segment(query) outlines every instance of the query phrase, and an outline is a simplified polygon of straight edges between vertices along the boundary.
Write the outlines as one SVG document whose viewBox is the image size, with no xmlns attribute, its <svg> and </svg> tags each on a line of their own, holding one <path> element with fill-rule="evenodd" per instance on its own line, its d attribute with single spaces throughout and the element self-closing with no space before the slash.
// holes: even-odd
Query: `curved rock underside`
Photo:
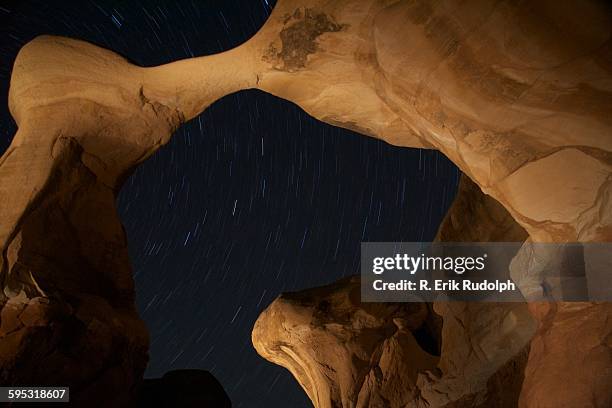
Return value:
<svg viewBox="0 0 612 408">
<path fill-rule="evenodd" d="M 134 291 L 124 234 L 113 201 L 126 176 L 167 141 L 175 129 L 225 94 L 255 87 L 296 103 L 316 118 L 399 146 L 438 149 L 449 157 L 487 196 L 475 189 L 478 202 L 458 200 L 440 231 L 440 239 L 523 239 L 522 229 L 532 241 L 610 241 L 612 237 L 612 12 L 603 1 L 554 2 L 359 0 L 280 0 L 263 28 L 246 44 L 224 53 L 147 68 L 136 67 L 114 53 L 78 40 L 43 35 L 23 47 L 14 63 L 8 104 L 19 128 L 10 147 L 0 159 L 0 271 L 0 383 L 70 383 L 72 396 L 78 403 L 94 395 L 101 405 L 130 403 L 147 361 L 148 335 L 134 308 Z M 467 406 L 492 403 L 500 386 L 524 372 L 518 404 L 527 407 L 612 406 L 611 304 L 531 303 L 527 306 L 433 305 L 443 320 L 440 358 L 427 353 L 417 339 L 423 323 L 436 321 L 429 307 L 388 306 L 373 310 L 355 303 L 347 282 L 316 296 L 317 291 L 281 297 L 261 318 L 257 327 L 269 326 L 276 339 L 253 332 L 259 350 L 270 359 L 288 366 L 318 406 L 386 405 L 401 400 Z M 328 351 L 313 355 L 307 344 L 294 345 L 297 333 L 330 343 Z M 496 221 L 494 230 L 483 227 L 463 233 L 462 222 L 474 214 Z M 314 367 L 331 350 L 339 350 L 336 367 Z M 313 315 L 327 298 L 330 318 Z M 287 328 L 271 317 L 288 318 Z M 285 350 L 275 346 L 289 335 Z M 502 328 L 500 333 L 490 333 L 491 326 Z M 352 342 L 340 342 L 348 334 Z"/>
<path fill-rule="evenodd" d="M 403 407 L 417 395 L 416 379 L 420 370 L 434 370 L 438 362 L 439 317 L 425 304 L 412 303 L 400 304 L 360 304 L 360 281 L 356 278 L 342 280 L 327 287 L 286 294 L 276 299 L 259 318 L 253 331 L 253 343 L 258 351 L 264 358 L 288 368 L 302 386 L 316 407 L 361 407 L 376 406 Z"/>
<path fill-rule="evenodd" d="M 343 407 L 516 407 L 522 383 L 530 341 L 537 325 L 524 303 L 439 302 L 432 304 L 360 303 L 360 280 L 356 277 L 326 287 L 282 295 L 260 315 L 253 331 L 253 343 L 261 356 L 289 369 L 306 391 L 316 407 L 324 408 Z M 500 204 L 483 194 L 475 184 L 463 176 L 456 199 L 439 230 L 437 239 L 450 242 L 473 241 L 522 241 L 528 236 Z"/>
</svg>

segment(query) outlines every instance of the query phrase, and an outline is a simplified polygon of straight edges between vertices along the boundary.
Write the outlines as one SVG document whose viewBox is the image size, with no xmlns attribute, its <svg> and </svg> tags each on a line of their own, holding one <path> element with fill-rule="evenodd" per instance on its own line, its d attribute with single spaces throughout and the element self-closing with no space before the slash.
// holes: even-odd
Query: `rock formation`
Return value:
<svg viewBox="0 0 612 408">
<path fill-rule="evenodd" d="M 415 379 L 421 370 L 434 370 L 438 360 L 439 325 L 435 315 L 425 303 L 385 304 L 360 304 L 360 284 L 358 278 L 351 278 L 326 287 L 282 295 L 260 316 L 253 331 L 253 342 L 258 352 L 265 358 L 287 368 L 298 380 L 316 407 L 329 408 L 340 406 L 353 407 L 403 407 L 413 401 L 418 392 Z"/>
<path fill-rule="evenodd" d="M 441 357 L 438 376 L 423 375 L 419 384 L 423 389 L 421 394 L 430 406 L 451 406 L 516 407 L 523 381 L 530 341 L 535 331 L 535 321 L 531 318 L 526 304 L 514 303 L 434 302 L 433 309 L 443 320 Z M 510 215 L 497 201 L 486 195 L 464 174 L 461 179 L 457 195 L 438 231 L 436 240 L 448 242 L 523 242 L 527 237 L 526 231 L 515 222 Z"/>
<path fill-rule="evenodd" d="M 328 286 L 279 296 L 260 316 L 253 329 L 253 342 L 259 354 L 271 361 L 288 368 L 305 390 L 317 408 L 348 407 L 517 407 L 530 342 L 536 325 L 524 303 L 438 302 L 432 305 L 408 303 L 360 303 L 360 281 L 356 278 Z M 437 239 L 453 242 L 466 241 L 522 241 L 528 235 L 495 200 L 483 194 L 475 184 L 463 175 L 457 196 L 439 230 Z"/>
<path fill-rule="evenodd" d="M 37 38 L 23 48 L 15 61 L 8 102 L 19 129 L 0 162 L 0 276 L 4 293 L 0 296 L 0 381 L 4 383 L 46 383 L 59 380 L 73 387 L 76 400 L 97 393 L 112 401 L 97 400 L 103 405 L 129 403 L 146 364 L 147 334 L 133 307 L 133 286 L 124 233 L 114 207 L 114 196 L 131 170 L 166 142 L 177 126 L 195 116 L 221 96 L 244 88 L 258 88 L 292 101 L 317 118 L 399 146 L 437 149 L 444 153 L 488 195 L 501 204 L 534 242 L 610 241 L 612 237 L 612 121 L 612 14 L 608 5 L 600 1 L 536 2 L 492 1 L 358 0 L 280 0 L 266 24 L 251 40 L 236 49 L 213 56 L 190 59 L 152 68 L 135 67 L 114 53 L 77 40 L 47 36 Z M 520 400 L 523 407 L 612 406 L 610 341 L 612 326 L 610 304 L 530 304 L 530 310 L 538 325 L 530 350 Z M 114 388 L 112 396 L 98 390 Z"/>
<path fill-rule="evenodd" d="M 0 384 L 70 384 L 72 401 L 120 407 L 133 400 L 136 386 L 140 381 L 148 359 L 148 334 L 135 309 L 134 290 L 125 234 L 116 212 L 115 197 L 123 181 L 135 166 L 157 150 L 180 124 L 226 93 L 241 88 L 240 74 L 217 64 L 214 57 L 196 63 L 202 70 L 199 77 L 189 61 L 174 63 L 162 70 L 136 68 L 114 53 L 83 42 L 64 38 L 43 36 L 26 45 L 20 52 L 14 65 L 8 104 L 19 128 L 10 147 L 0 160 L 0 277 L 3 289 L 0 293 Z M 235 88 L 225 88 L 212 72 L 235 79 Z M 190 92 L 197 93 L 197 103 L 180 92 L 176 80 Z M 179 104 L 167 106 L 150 95 L 164 95 Z"/>
</svg>

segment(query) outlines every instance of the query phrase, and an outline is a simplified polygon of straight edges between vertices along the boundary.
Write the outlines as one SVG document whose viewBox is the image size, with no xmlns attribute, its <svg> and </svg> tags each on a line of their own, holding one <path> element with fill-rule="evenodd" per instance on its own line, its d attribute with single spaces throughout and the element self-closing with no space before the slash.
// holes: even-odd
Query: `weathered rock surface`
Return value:
<svg viewBox="0 0 612 408">
<path fill-rule="evenodd" d="M 306 391 L 316 407 L 517 407 L 530 341 L 537 327 L 525 303 L 438 302 L 433 305 L 359 303 L 359 278 L 355 278 L 324 287 L 281 296 L 260 316 L 253 331 L 253 344 L 262 356 L 289 369 Z M 485 195 L 464 175 L 457 196 L 439 230 L 437 239 L 455 242 L 491 240 L 509 241 L 526 239 L 527 234 L 496 201 Z M 403 320 L 410 323 L 397 324 L 400 312 Z"/>
<path fill-rule="evenodd" d="M 462 175 L 459 184 L 457 194 L 438 230 L 435 240 L 443 242 L 524 242 L 528 237 L 527 232 L 515 221 L 504 207 L 493 198 L 482 193 L 481 189 L 471 180 L 467 176 Z"/>
<path fill-rule="evenodd" d="M 276 71 L 263 73 L 258 87 L 295 102 L 319 119 L 371 135 L 400 146 L 429 147 L 442 151 L 489 195 L 502 204 L 534 241 L 611 241 L 612 235 L 610 188 L 612 180 L 612 130 L 609 116 L 612 106 L 612 14 L 608 5 L 598 2 L 571 2 L 561 5 L 550 2 L 474 2 L 376 1 L 281 2 L 259 36 L 269 42 Z M 585 305 L 584 319 L 604 316 L 587 324 L 578 313 L 570 313 L 577 305 L 559 305 L 546 314 L 533 311 L 539 327 L 533 344 L 556 344 L 531 348 L 521 402 L 526 407 L 607 406 L 612 398 L 610 343 L 612 328 L 607 305 Z M 310 15 L 323 14 L 341 30 L 330 30 L 315 39 L 316 48 L 301 65 L 285 66 L 285 54 L 273 51 L 294 45 L 279 34 L 297 27 L 308 27 L 309 18 L 299 6 L 310 8 Z M 577 344 L 591 344 L 591 351 L 577 362 L 569 331 Z M 582 380 L 569 382 L 567 376 L 578 370 Z"/>
<path fill-rule="evenodd" d="M 368 304 L 359 302 L 360 280 L 356 277 L 329 286 L 283 295 L 273 302 L 259 318 L 253 330 L 253 343 L 259 354 L 268 360 L 287 368 L 299 382 L 317 408 L 346 407 L 517 407 L 530 341 L 536 325 L 524 304 L 438 303 L 435 314 L 427 304 Z M 440 318 L 444 320 L 442 331 L 438 332 Z M 441 340 L 441 355 L 436 347 Z"/>
<path fill-rule="evenodd" d="M 612 317 L 612 303 L 530 303 L 529 307 L 539 324 L 537 332 L 532 341 L 519 406 L 527 408 L 534 407 L 554 407 L 555 402 L 564 407 L 604 407 L 612 405 L 611 387 L 612 383 L 612 339 L 610 326 Z"/>
<path fill-rule="evenodd" d="M 441 357 L 437 376 L 423 375 L 418 379 L 423 398 L 431 406 L 468 407 L 516 407 L 523 381 L 530 341 L 534 333 L 536 325 L 525 304 L 515 303 L 437 302 L 433 305 L 434 310 L 443 320 Z M 436 240 L 447 242 L 523 242 L 527 237 L 527 233 L 496 200 L 482 193 L 481 189 L 463 174 L 455 199 L 437 233 Z"/>
<path fill-rule="evenodd" d="M 156 69 L 145 70 L 131 65 L 113 53 L 83 42 L 62 38 L 45 36 L 36 39 L 21 50 L 14 66 L 9 98 L 10 108 L 19 128 L 10 147 L 0 160 L 0 275 L 2 290 L 0 294 L 0 384 L 29 384 L 70 385 L 72 401 L 102 406 L 123 406 L 133 401 L 135 385 L 140 381 L 148 359 L 148 333 L 134 307 L 134 290 L 125 234 L 116 212 L 115 196 L 123 181 L 135 166 L 155 151 L 188 116 L 190 105 L 182 110 L 164 105 L 148 95 L 170 86 L 174 100 L 182 98 L 171 80 L 189 79 L 196 71 L 180 64 L 175 76 L 170 66 L 160 78 Z M 186 82 L 188 92 L 198 92 L 198 103 L 205 106 L 227 92 L 222 86 L 214 86 L 198 77 L 199 87 Z M 202 68 L 209 74 L 216 73 L 214 61 L 211 69 Z M 225 72 L 241 82 L 231 68 Z"/>
<path fill-rule="evenodd" d="M 350 278 L 328 286 L 295 293 L 284 294 L 272 303 L 256 322 L 252 335 L 253 343 L 260 354 L 267 359 L 285 367 L 296 377 L 316 407 L 322 408 L 343 407 L 409 407 L 420 396 L 415 382 L 420 371 L 434 369 L 438 363 L 439 319 L 425 303 L 376 304 L 360 302 L 360 282 L 358 278 Z"/>
<path fill-rule="evenodd" d="M 14 64 L 8 104 L 19 127 L 12 144 L 0 160 L 0 276 L 2 283 L 0 337 L 0 381 L 30 382 L 61 378 L 75 389 L 74 398 L 111 387 L 117 392 L 104 395 L 115 405 L 128 402 L 146 362 L 147 334 L 133 307 L 133 287 L 124 234 L 114 208 L 114 197 L 126 175 L 168 139 L 175 128 L 224 95 L 244 88 L 258 88 L 295 102 L 316 118 L 403 146 L 440 149 L 486 193 L 501 204 L 534 241 L 612 241 L 612 121 L 612 14 L 606 2 L 588 1 L 550 2 L 479 1 L 337 0 L 280 0 L 269 20 L 255 37 L 236 49 L 213 56 L 185 60 L 153 68 L 138 68 L 111 52 L 80 41 L 49 36 L 37 38 L 22 49 Z M 531 310 L 538 324 L 525 373 L 521 404 L 528 407 L 611 406 L 610 343 L 612 328 L 608 305 L 586 304 L 582 305 L 532 305 Z M 48 362 L 33 369 L 33 356 Z M 573 371 L 582 375 L 579 381 L 567 381 Z"/>
<path fill-rule="evenodd" d="M 428 1 L 292 0 L 279 2 L 268 22 L 252 41 L 272 67 L 264 66 L 257 87 L 295 102 L 317 118 L 371 135 L 400 146 L 436 148 L 444 153 L 487 193 L 500 202 L 535 240 L 610 240 L 610 199 L 612 128 L 608 113 L 612 108 L 612 11 L 601 2 L 569 1 L 560 6 L 555 2 L 484 1 L 467 4 L 458 0 L 433 3 Z"/>
</svg>

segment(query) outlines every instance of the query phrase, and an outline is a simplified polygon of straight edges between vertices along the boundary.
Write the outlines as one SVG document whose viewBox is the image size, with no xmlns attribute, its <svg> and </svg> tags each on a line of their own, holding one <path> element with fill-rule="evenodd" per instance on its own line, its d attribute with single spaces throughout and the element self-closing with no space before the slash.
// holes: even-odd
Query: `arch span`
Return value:
<svg viewBox="0 0 612 408">
<path fill-rule="evenodd" d="M 20 50 L 12 76 L 8 104 L 20 129 L 0 162 L 0 272 L 2 280 L 2 370 L 21 382 L 25 373 L 36 373 L 27 382 L 45 383 L 59 365 L 83 396 L 113 386 L 117 401 L 125 401 L 143 369 L 146 352 L 146 332 L 133 308 L 133 288 L 123 231 L 115 213 L 114 197 L 125 176 L 163 144 L 180 124 L 196 115 L 221 96 L 244 88 L 258 88 L 292 101 L 317 118 L 398 145 L 439 149 L 488 194 L 502 204 L 534 241 L 611 241 L 611 107 L 611 12 L 606 4 L 598 2 L 541 3 L 535 4 L 487 1 L 469 4 L 369 0 L 280 0 L 268 22 L 248 43 L 218 55 L 179 61 L 155 68 L 135 67 L 111 52 L 77 40 L 47 36 L 37 38 Z M 610 305 L 534 305 L 529 306 L 540 328 L 532 342 L 520 399 L 525 406 L 607 406 L 612 402 L 608 378 L 596 374 L 610 372 Z M 79 346 L 77 355 L 63 353 L 61 338 L 69 338 Z M 565 357 L 578 344 L 584 345 L 580 362 Z M 38 360 L 45 355 L 58 364 L 41 367 Z M 583 376 L 581 383 L 572 380 L 576 372 Z"/>
</svg>

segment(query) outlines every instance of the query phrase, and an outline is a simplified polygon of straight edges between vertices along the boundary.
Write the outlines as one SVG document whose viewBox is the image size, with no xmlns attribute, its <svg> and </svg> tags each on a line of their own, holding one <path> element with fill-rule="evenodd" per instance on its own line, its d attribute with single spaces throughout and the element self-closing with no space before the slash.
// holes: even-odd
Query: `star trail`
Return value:
<svg viewBox="0 0 612 408">
<path fill-rule="evenodd" d="M 211 371 L 223 385 L 236 407 L 308 407 L 312 406 L 289 372 L 260 358 L 251 345 L 250 332 L 257 317 L 278 294 L 326 284 L 359 271 L 360 241 L 430 241 L 455 194 L 460 172 L 438 152 L 393 147 L 382 142 L 314 120 L 293 104 L 252 89 L 227 96 L 177 131 L 170 143 L 137 169 L 127 181 L 118 198 L 118 209 L 128 236 L 137 292 L 137 306 L 151 333 L 150 361 L 145 376 L 156 377 L 174 368 L 199 368 Z M 120 53 L 136 64 L 148 66 L 227 50 L 249 39 L 263 24 L 275 4 L 267 1 L 81 1 L 78 6 L 58 1 L 0 2 L 0 91 L 2 95 L 0 125 L 0 153 L 5 151 L 16 129 L 6 107 L 11 66 L 20 47 L 39 34 L 56 34 L 87 40 Z"/>
</svg>

